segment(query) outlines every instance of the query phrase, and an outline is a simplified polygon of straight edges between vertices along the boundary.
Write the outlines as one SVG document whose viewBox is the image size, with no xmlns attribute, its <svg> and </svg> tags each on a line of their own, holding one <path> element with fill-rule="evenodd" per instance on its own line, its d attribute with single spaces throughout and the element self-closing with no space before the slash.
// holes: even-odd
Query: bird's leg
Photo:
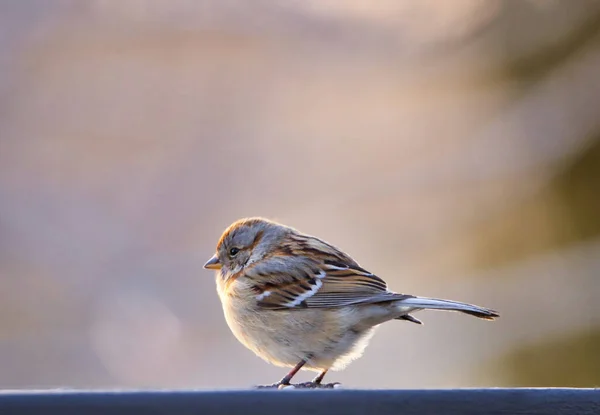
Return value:
<svg viewBox="0 0 600 415">
<path fill-rule="evenodd" d="M 322 381 L 325 375 L 328 371 L 329 370 L 324 370 L 311 381 L 316 384 L 321 384 Z"/>
<path fill-rule="evenodd" d="M 278 382 L 271 385 L 261 385 L 256 387 L 260 389 L 267 388 L 281 388 L 279 387 L 290 385 L 291 380 L 296 374 L 307 362 L 307 361 L 308 360 L 304 359 L 298 363 L 291 371 Z"/>
<path fill-rule="evenodd" d="M 307 363 L 307 359 L 303 359 L 279 382 L 279 384 L 284 385 L 289 385 L 291 380 L 300 369 Z"/>
</svg>

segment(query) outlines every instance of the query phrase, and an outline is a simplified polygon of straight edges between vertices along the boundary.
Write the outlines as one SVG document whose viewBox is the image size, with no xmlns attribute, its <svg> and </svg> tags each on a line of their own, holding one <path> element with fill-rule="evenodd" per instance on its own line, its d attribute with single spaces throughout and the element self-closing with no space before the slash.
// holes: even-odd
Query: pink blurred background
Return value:
<svg viewBox="0 0 600 415">
<path fill-rule="evenodd" d="M 500 310 L 502 318 L 491 324 L 451 313 L 419 313 L 425 327 L 397 321 L 381 326 L 362 359 L 328 378 L 351 387 L 380 388 L 490 386 L 596 386 L 600 384 L 600 34 L 600 2 L 521 0 L 330 1 L 50 0 L 2 0 L 0 12 L 0 388 L 78 387 L 237 388 L 277 381 L 286 370 L 267 365 L 233 339 L 223 319 L 211 272 L 202 269 L 224 228 L 239 217 L 259 215 L 275 219 L 328 240 L 350 253 L 365 267 L 386 279 L 395 291 L 471 302 Z"/>
</svg>

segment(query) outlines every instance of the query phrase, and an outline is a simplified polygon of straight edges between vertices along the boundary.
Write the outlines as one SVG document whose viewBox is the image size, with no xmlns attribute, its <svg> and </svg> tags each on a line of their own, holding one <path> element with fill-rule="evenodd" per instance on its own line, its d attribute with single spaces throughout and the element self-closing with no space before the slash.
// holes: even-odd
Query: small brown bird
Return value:
<svg viewBox="0 0 600 415">
<path fill-rule="evenodd" d="M 411 313 L 425 309 L 458 311 L 491 321 L 500 315 L 494 310 L 454 301 L 419 297 L 389 291 L 385 281 L 363 268 L 349 256 L 329 243 L 286 226 L 261 218 L 250 218 L 236 221 L 225 230 L 218 243 L 216 253 L 203 267 L 217 270 L 217 288 L 227 323 L 237 339 L 261 358 L 275 365 L 293 368 L 280 382 L 265 387 L 286 387 L 301 368 L 319 372 L 314 381 L 296 386 L 307 387 L 332 387 L 336 384 L 321 385 L 327 370 L 340 370 L 353 360 L 361 356 L 377 325 L 390 320 L 403 320 L 421 324 Z"/>
</svg>

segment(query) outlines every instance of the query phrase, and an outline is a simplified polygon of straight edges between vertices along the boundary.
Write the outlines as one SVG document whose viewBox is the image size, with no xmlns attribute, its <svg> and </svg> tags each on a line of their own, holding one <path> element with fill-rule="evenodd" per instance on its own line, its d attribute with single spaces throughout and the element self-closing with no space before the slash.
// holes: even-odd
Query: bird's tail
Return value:
<svg viewBox="0 0 600 415">
<path fill-rule="evenodd" d="M 400 300 L 396 304 L 401 307 L 409 307 L 419 309 L 430 309 L 462 312 L 476 317 L 488 320 L 493 320 L 499 316 L 498 312 L 490 309 L 470 304 L 447 300 L 422 297 L 411 297 Z"/>
</svg>

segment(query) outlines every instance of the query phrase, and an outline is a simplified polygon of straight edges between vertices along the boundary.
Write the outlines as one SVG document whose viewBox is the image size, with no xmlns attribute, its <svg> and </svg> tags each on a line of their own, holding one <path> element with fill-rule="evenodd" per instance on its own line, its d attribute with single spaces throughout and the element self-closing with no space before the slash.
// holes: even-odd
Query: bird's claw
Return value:
<svg viewBox="0 0 600 415">
<path fill-rule="evenodd" d="M 306 382 L 295 384 L 286 384 L 279 382 L 273 384 L 267 385 L 259 385 L 254 388 L 259 389 L 319 389 L 337 389 L 341 388 L 341 384 L 338 382 L 325 384 L 312 382 Z"/>
<path fill-rule="evenodd" d="M 296 388 L 301 389 L 336 389 L 341 387 L 341 384 L 338 382 L 323 384 L 324 383 L 309 382 L 305 382 L 300 384 L 292 385 Z"/>
<path fill-rule="evenodd" d="M 279 382 L 276 383 L 267 385 L 258 385 L 254 387 L 257 389 L 284 389 L 284 388 L 292 386 L 291 384 L 286 384 Z"/>
</svg>

